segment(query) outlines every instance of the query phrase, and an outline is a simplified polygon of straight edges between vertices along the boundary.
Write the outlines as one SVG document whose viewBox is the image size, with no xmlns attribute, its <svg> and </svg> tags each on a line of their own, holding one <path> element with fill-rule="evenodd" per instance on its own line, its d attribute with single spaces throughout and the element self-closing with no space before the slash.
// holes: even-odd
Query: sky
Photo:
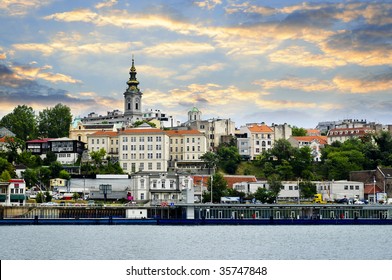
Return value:
<svg viewBox="0 0 392 280">
<path fill-rule="evenodd" d="M 217 0 L 153 0 L 149 1 L 129 0 L 68 1 L 64 0 L 1 0 L 0 5 L 0 118 L 12 112 L 16 106 L 26 104 L 38 112 L 60 103 L 69 106 L 74 117 L 83 117 L 92 112 L 103 115 L 116 109 L 124 110 L 123 94 L 126 89 L 133 56 L 140 88 L 143 93 L 143 110 L 159 110 L 181 122 L 187 121 L 187 112 L 195 105 L 202 113 L 202 119 L 217 118 L 231 118 L 239 128 L 247 123 L 286 124 L 312 129 L 320 122 L 347 119 L 365 119 L 369 122 L 392 124 L 392 1 L 349 1 Z"/>
</svg>

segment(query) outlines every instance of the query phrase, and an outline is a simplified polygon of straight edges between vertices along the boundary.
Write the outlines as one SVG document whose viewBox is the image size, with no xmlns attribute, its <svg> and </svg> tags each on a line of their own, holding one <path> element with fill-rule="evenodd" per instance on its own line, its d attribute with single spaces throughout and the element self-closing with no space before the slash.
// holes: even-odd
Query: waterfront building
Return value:
<svg viewBox="0 0 392 280">
<path fill-rule="evenodd" d="M 10 182 L 0 182 L 0 204 L 5 205 L 25 205 L 26 201 L 26 185 L 24 180 L 22 179 L 12 179 L 8 181 Z"/>
<path fill-rule="evenodd" d="M 291 136 L 288 140 L 294 148 L 301 148 L 307 146 L 311 149 L 311 153 L 314 161 L 320 161 L 321 159 L 321 151 L 325 146 L 327 143 L 327 137 L 325 136 Z"/>
<path fill-rule="evenodd" d="M 376 187 L 369 191 L 369 197 L 373 197 L 379 193 L 385 193 L 387 197 L 392 197 L 392 168 L 381 167 L 379 166 L 373 170 L 351 171 L 349 175 L 350 180 L 354 180 L 359 181 L 363 183 L 367 186 L 375 185 Z M 384 200 L 385 203 L 385 199 Z"/>
<path fill-rule="evenodd" d="M 211 151 L 215 151 L 219 145 L 234 136 L 235 132 L 235 123 L 229 119 L 214 118 L 205 120 L 202 120 L 202 112 L 198 108 L 194 107 L 188 112 L 188 118 L 187 122 L 183 123 L 178 129 L 192 129 L 197 130 L 205 134 L 207 138 L 208 148 Z M 226 137 L 230 135 L 232 137 Z"/>
<path fill-rule="evenodd" d="M 133 173 L 142 171 L 151 172 L 165 172 L 168 170 L 169 154 L 169 137 L 164 130 L 162 130 L 141 125 L 140 127 L 129 129 L 124 129 L 119 132 L 119 163 L 125 173 Z"/>
<path fill-rule="evenodd" d="M 69 185 L 58 187 L 59 193 L 77 193 L 89 196 L 89 199 L 104 199 L 106 194 L 106 200 L 111 201 L 124 200 L 132 203 L 152 205 L 157 205 L 175 203 L 183 202 L 184 190 L 193 189 L 193 179 L 190 175 L 161 172 L 139 172 L 132 175 L 122 174 L 98 174 L 93 177 L 86 177 L 72 178 Z"/>
<path fill-rule="evenodd" d="M 254 123 L 241 127 L 238 134 L 236 134 L 237 140 L 237 147 L 240 155 L 244 158 L 252 159 L 256 159 L 258 155 L 262 153 L 271 149 L 274 143 L 274 130 L 262 122 L 261 124 Z"/>
<path fill-rule="evenodd" d="M 204 133 L 193 129 L 188 130 L 167 130 L 166 133 L 169 137 L 170 152 L 169 153 L 169 169 L 175 171 L 181 170 L 184 171 L 197 172 L 204 168 L 205 163 L 200 157 L 208 151 L 207 143 L 207 139 Z"/>
</svg>

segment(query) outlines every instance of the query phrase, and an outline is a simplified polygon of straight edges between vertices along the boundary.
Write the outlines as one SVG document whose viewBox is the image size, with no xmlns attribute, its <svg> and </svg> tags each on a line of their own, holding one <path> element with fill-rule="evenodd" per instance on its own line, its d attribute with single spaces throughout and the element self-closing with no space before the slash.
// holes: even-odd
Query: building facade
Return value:
<svg viewBox="0 0 392 280">
<path fill-rule="evenodd" d="M 165 172 L 168 170 L 169 154 L 169 137 L 162 129 L 139 127 L 137 128 L 120 130 L 119 135 L 119 163 L 125 173 L 132 173 L 144 171 L 149 172 Z"/>
<path fill-rule="evenodd" d="M 215 118 L 206 120 L 202 120 L 202 112 L 194 106 L 188 113 L 188 121 L 180 125 L 185 129 L 190 128 L 194 130 L 197 130 L 205 134 L 207 138 L 208 149 L 213 152 L 217 147 L 227 139 L 227 136 L 235 136 L 235 123 L 229 119 L 225 119 Z"/>
<path fill-rule="evenodd" d="M 241 127 L 238 134 L 236 134 L 237 140 L 237 146 L 239 153 L 243 158 L 254 159 L 262 153 L 271 149 L 274 143 L 274 130 L 269 127 L 263 123 L 259 124 L 249 124 Z"/>
<path fill-rule="evenodd" d="M 98 151 L 102 149 L 106 150 L 106 155 L 110 157 L 115 160 L 119 160 L 119 135 L 117 131 L 98 131 L 94 133 L 87 136 L 87 140 L 88 148 L 89 152 Z"/>
<path fill-rule="evenodd" d="M 301 148 L 306 146 L 310 148 L 311 149 L 311 153 L 314 161 L 320 161 L 321 159 L 321 151 L 325 146 L 327 143 L 327 137 L 325 136 L 291 136 L 288 140 L 294 148 Z"/>
<path fill-rule="evenodd" d="M 205 134 L 197 130 L 168 130 L 166 132 L 169 137 L 170 152 L 169 159 L 169 168 L 175 171 L 179 169 L 184 170 L 195 171 L 203 168 L 205 164 L 201 157 L 204 154 L 208 151 L 207 140 Z"/>
</svg>

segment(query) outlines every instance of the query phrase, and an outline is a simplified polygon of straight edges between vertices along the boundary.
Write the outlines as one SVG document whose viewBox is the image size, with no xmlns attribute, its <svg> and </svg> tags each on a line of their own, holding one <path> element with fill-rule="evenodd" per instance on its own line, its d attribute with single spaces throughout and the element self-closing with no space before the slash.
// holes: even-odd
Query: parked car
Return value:
<svg viewBox="0 0 392 280">
<path fill-rule="evenodd" d="M 57 206 L 60 204 L 53 202 L 48 202 L 44 203 L 41 203 L 40 206 Z"/>
</svg>

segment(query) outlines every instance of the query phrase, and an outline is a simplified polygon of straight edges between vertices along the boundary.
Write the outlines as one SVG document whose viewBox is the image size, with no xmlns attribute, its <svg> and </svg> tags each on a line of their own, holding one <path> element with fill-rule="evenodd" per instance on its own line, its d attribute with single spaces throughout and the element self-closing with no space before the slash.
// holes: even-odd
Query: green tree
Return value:
<svg viewBox="0 0 392 280">
<path fill-rule="evenodd" d="M 23 164 L 27 167 L 30 168 L 35 168 L 41 165 L 42 161 L 40 157 L 32 154 L 31 152 L 27 151 L 22 151 L 24 152 L 19 153 L 17 161 L 18 163 Z"/>
<path fill-rule="evenodd" d="M 38 129 L 40 137 L 45 138 L 55 138 L 68 137 L 70 124 L 72 123 L 72 116 L 71 111 L 69 107 L 60 103 L 54 107 L 45 109 L 41 112 L 39 112 L 38 121 Z"/>
<path fill-rule="evenodd" d="M 268 181 L 269 189 L 274 197 L 275 202 L 283 186 L 280 179 L 278 175 L 273 175 L 269 177 L 267 181 Z"/>
<path fill-rule="evenodd" d="M 18 105 L 12 112 L 4 116 L 0 121 L 0 127 L 3 126 L 16 134 L 16 138 L 20 139 L 24 141 L 35 139 L 37 135 L 37 121 L 34 112 L 33 108 L 25 105 Z"/>
<path fill-rule="evenodd" d="M 0 181 L 6 182 L 10 182 L 8 181 L 12 179 L 12 178 L 8 170 L 4 170 L 1 174 L 0 177 Z"/>
<path fill-rule="evenodd" d="M 57 161 L 57 157 L 56 153 L 52 152 L 53 151 L 48 151 L 46 154 L 46 156 L 44 160 L 43 159 L 43 164 L 46 165 L 50 165 L 55 162 Z"/>
<path fill-rule="evenodd" d="M 213 202 L 215 203 L 220 202 L 220 198 L 223 196 L 227 196 L 228 195 L 227 186 L 227 182 L 224 178 L 224 176 L 220 173 L 218 172 L 213 175 L 213 178 L 211 182 L 211 177 L 209 177 L 208 181 L 207 192 L 204 192 L 203 197 L 203 201 L 206 202 L 210 202 L 211 200 L 211 183 L 212 185 L 212 190 Z"/>
<path fill-rule="evenodd" d="M 18 159 L 19 153 L 25 149 L 25 142 L 17 138 L 13 137 L 6 137 L 5 140 L 6 145 L 6 150 L 7 160 L 12 163 L 14 162 L 18 162 Z"/>
<path fill-rule="evenodd" d="M 275 202 L 275 197 L 276 199 L 275 193 L 270 190 L 268 190 L 265 188 L 259 187 L 256 191 L 254 195 L 255 199 L 261 202 L 262 203 L 270 203 L 270 204 Z"/>
<path fill-rule="evenodd" d="M 35 169 L 27 168 L 22 174 L 28 188 L 30 188 L 38 184 L 39 180 L 37 169 Z"/>
<path fill-rule="evenodd" d="M 80 195 L 76 192 L 74 192 L 72 198 L 73 198 L 75 202 L 79 199 Z"/>
<path fill-rule="evenodd" d="M 301 197 L 308 198 L 313 198 L 314 194 L 318 193 L 317 192 L 316 185 L 311 182 L 312 181 L 303 181 L 299 183 L 299 188 Z"/>
<path fill-rule="evenodd" d="M 15 170 L 12 164 L 5 159 L 4 158 L 0 158 L 0 174 L 4 171 L 8 171 L 11 177 L 15 177 L 16 175 Z"/>
<path fill-rule="evenodd" d="M 313 165 L 313 156 L 312 156 L 310 147 L 306 146 L 303 147 L 299 148 L 293 150 L 293 157 L 290 163 L 292 167 L 293 175 L 294 176 L 290 179 L 297 178 L 302 178 L 309 179 L 309 180 L 313 179 L 312 171 Z"/>
<path fill-rule="evenodd" d="M 49 191 L 46 191 L 44 196 L 45 198 L 45 202 L 49 202 L 52 201 L 52 195 L 50 195 Z"/>
<path fill-rule="evenodd" d="M 106 155 L 106 153 L 105 149 L 101 148 L 100 150 L 96 151 L 92 151 L 91 150 L 90 155 L 96 166 L 100 167 L 101 166 Z"/>
<path fill-rule="evenodd" d="M 289 141 L 285 139 L 280 139 L 276 141 L 275 142 L 273 148 L 268 152 L 266 153 L 269 154 L 269 158 L 273 157 L 273 161 L 277 163 L 274 164 L 278 165 L 281 164 L 284 160 L 288 161 L 292 161 L 291 160 L 294 155 L 294 149 Z"/>
<path fill-rule="evenodd" d="M 36 196 L 36 203 L 43 203 L 45 200 L 45 196 L 43 192 L 38 192 Z"/>
<path fill-rule="evenodd" d="M 50 184 L 51 172 L 50 168 L 46 167 L 40 167 L 38 170 L 38 176 L 39 184 L 41 188 L 48 188 L 49 184 Z"/>
<path fill-rule="evenodd" d="M 216 154 L 212 152 L 207 152 L 201 156 L 201 158 L 205 163 L 207 167 L 209 170 L 209 174 L 211 174 L 211 168 L 213 171 L 218 164 L 219 162 L 219 156 Z"/>
<path fill-rule="evenodd" d="M 62 170 L 59 172 L 59 176 L 58 177 L 62 179 L 69 180 L 71 179 L 71 175 L 65 170 Z"/>
<path fill-rule="evenodd" d="M 53 162 L 52 162 L 49 167 L 50 173 L 51 178 L 58 178 L 60 173 L 63 168 L 61 163 L 57 161 Z"/>
<path fill-rule="evenodd" d="M 292 128 L 292 136 L 306 136 L 307 134 L 307 130 L 305 128 L 301 128 L 294 126 Z"/>
<path fill-rule="evenodd" d="M 387 166 L 392 166 L 392 136 L 390 132 L 388 131 L 383 131 L 377 135 L 374 136 L 374 139 L 378 147 L 380 154 L 380 160 L 382 165 Z"/>
<path fill-rule="evenodd" d="M 235 174 L 238 167 L 241 161 L 241 157 L 236 146 L 229 146 L 223 145 L 218 148 L 217 153 L 219 161 L 218 163 L 219 167 L 229 174 Z"/>
</svg>

